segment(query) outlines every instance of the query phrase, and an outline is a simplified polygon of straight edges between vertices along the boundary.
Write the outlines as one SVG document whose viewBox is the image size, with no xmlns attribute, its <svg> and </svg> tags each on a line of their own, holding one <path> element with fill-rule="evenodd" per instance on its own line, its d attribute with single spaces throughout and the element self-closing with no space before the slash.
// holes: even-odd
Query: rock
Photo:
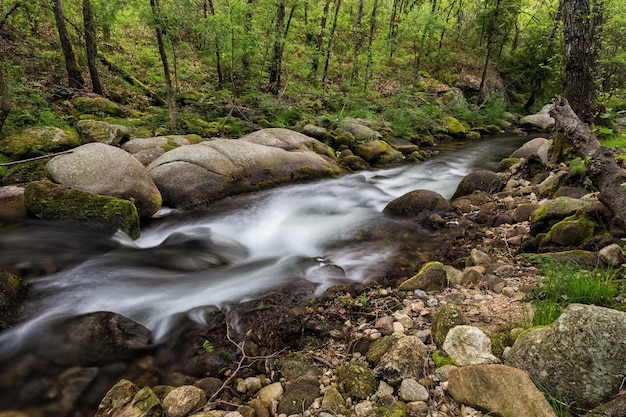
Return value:
<svg viewBox="0 0 626 417">
<path fill-rule="evenodd" d="M 596 223 L 587 216 L 583 215 L 578 216 L 574 215 L 566 218 L 553 225 L 550 230 L 549 239 L 553 242 L 559 245 L 569 247 L 577 247 L 589 239 L 593 238 L 596 226 Z"/>
<path fill-rule="evenodd" d="M 462 325 L 453 327 L 448 333 L 443 344 L 443 349 L 455 362 L 461 366 L 479 364 L 487 364 L 500 363 L 499 359 L 492 354 L 491 349 L 491 339 L 481 330 L 474 326 Z"/>
<path fill-rule="evenodd" d="M 451 370 L 448 376 L 448 391 L 455 401 L 481 410 L 490 415 L 504 417 L 513 416 L 536 417 L 557 417 L 548 402 L 529 377 L 524 371 L 507 366 L 495 365 L 471 365 Z"/>
<path fill-rule="evenodd" d="M 299 378 L 293 381 L 290 381 L 285 384 L 285 390 L 281 399 L 279 400 L 277 412 L 280 414 L 291 415 L 300 413 L 304 410 L 309 408 L 315 399 L 319 397 L 319 384 L 318 379 L 303 378 Z"/>
<path fill-rule="evenodd" d="M 26 213 L 24 202 L 24 188 L 19 186 L 0 186 L 0 219 L 15 217 L 19 217 Z"/>
<path fill-rule="evenodd" d="M 412 291 L 416 290 L 433 291 L 447 287 L 449 284 L 449 273 L 445 266 L 439 262 L 429 262 L 423 265 L 417 274 L 400 284 L 399 289 L 401 291 Z"/>
<path fill-rule="evenodd" d="M 94 114 L 99 115 L 103 113 L 107 115 L 116 116 L 122 116 L 122 108 L 117 104 L 103 97 L 77 97 L 72 100 L 72 104 L 76 110 L 82 113 Z"/>
<path fill-rule="evenodd" d="M 368 350 L 366 354 L 366 359 L 371 365 L 376 366 L 397 340 L 397 336 L 386 336 L 376 340 L 370 345 Z M 393 331 L 393 329 L 390 330 Z"/>
<path fill-rule="evenodd" d="M 67 364 L 85 366 L 108 362 L 125 358 L 138 351 L 149 347 L 151 340 L 151 332 L 143 326 L 119 314 L 111 312 L 94 312 L 70 318 L 54 324 L 46 336 L 42 336 L 38 343 L 39 354 L 51 360 L 55 363 L 63 365 Z"/>
<path fill-rule="evenodd" d="M 353 135 L 357 142 L 363 142 L 374 139 L 378 139 L 380 137 L 380 133 L 375 131 L 369 127 L 363 124 L 359 123 L 359 121 L 355 119 L 350 117 L 346 117 L 339 123 L 338 130 L 341 131 L 347 132 Z"/>
<path fill-rule="evenodd" d="M 151 163 L 148 168 L 166 203 L 174 207 L 188 208 L 230 195 L 255 190 L 269 186 L 292 181 L 320 177 L 342 173 L 343 169 L 327 156 L 323 156 L 315 152 L 298 148 L 291 151 L 276 147 L 258 144 L 242 138 L 238 140 L 216 139 L 193 145 L 183 146 L 169 151 Z M 257 135 L 255 139 L 269 143 L 279 142 L 284 146 L 291 145 L 280 140 L 282 136 L 272 141 L 267 135 Z M 311 141 L 315 140 L 296 132 L 292 132 Z M 310 146 L 302 143 L 297 146 Z"/>
<path fill-rule="evenodd" d="M 134 138 L 122 144 L 121 148 L 131 154 L 145 166 L 149 165 L 153 161 L 168 151 L 178 147 L 192 144 L 196 144 L 205 141 L 199 135 L 191 134 L 186 135 L 179 135 L 159 136 L 148 138 Z"/>
<path fill-rule="evenodd" d="M 358 399 L 365 399 L 367 398 L 376 392 L 378 385 L 374 371 L 368 367 L 365 362 L 352 361 L 346 363 L 337 369 L 337 374 L 339 386 L 346 395 Z"/>
<path fill-rule="evenodd" d="M 446 132 L 451 136 L 457 138 L 465 138 L 466 133 L 470 130 L 455 118 L 451 116 L 446 116 L 442 118 L 442 124 Z"/>
<path fill-rule="evenodd" d="M 383 316 L 377 320 L 375 324 L 375 328 L 379 330 L 382 335 L 391 335 L 393 332 L 393 328 L 394 318 L 391 316 Z"/>
<path fill-rule="evenodd" d="M 345 401 L 336 386 L 331 386 L 326 389 L 322 401 L 321 410 L 328 410 L 336 412 L 342 412 L 345 408 Z"/>
<path fill-rule="evenodd" d="M 429 350 L 419 338 L 415 336 L 406 336 L 400 338 L 383 356 L 374 370 L 377 377 L 382 379 L 391 385 L 398 385 L 403 379 L 412 378 L 418 380 L 423 375 L 423 370 L 427 363 Z"/>
<path fill-rule="evenodd" d="M 532 157 L 536 157 L 546 166 L 549 162 L 549 150 L 552 144 L 552 140 L 550 140 L 543 138 L 535 138 L 530 140 L 511 154 L 510 158 L 516 158 L 518 159 L 523 158 L 528 159 Z"/>
<path fill-rule="evenodd" d="M 74 149 L 71 154 L 57 156 L 48 162 L 47 169 L 52 179 L 57 183 L 84 191 L 133 201 L 141 217 L 148 217 L 156 213 L 161 207 L 161 194 L 144 166 L 136 159 L 126 152 L 118 148 L 100 143 L 90 143 Z"/>
<path fill-rule="evenodd" d="M 318 140 L 326 140 L 331 138 L 331 134 L 327 129 L 323 127 L 310 124 L 306 124 L 302 129 L 302 133 Z"/>
<path fill-rule="evenodd" d="M 128 380 L 121 380 L 109 390 L 101 402 L 96 412 L 95 417 L 116 417 L 120 416 L 129 417 L 161 417 L 163 414 L 163 408 L 159 400 L 154 392 L 150 387 L 146 387 L 140 390 L 138 387 Z"/>
<path fill-rule="evenodd" d="M 398 151 L 394 149 L 387 143 L 381 140 L 375 139 L 356 144 L 353 149 L 354 154 L 360 157 L 368 163 L 373 163 L 384 164 L 398 162 L 403 159 L 403 155 Z"/>
<path fill-rule="evenodd" d="M 355 155 L 348 149 L 341 152 L 338 158 L 339 163 L 344 167 L 352 171 L 367 170 L 371 169 L 370 165 L 366 161 L 360 157 Z"/>
<path fill-rule="evenodd" d="M 542 131 L 551 129 L 555 123 L 555 119 L 548 114 L 552 107 L 552 104 L 548 104 L 543 107 L 538 113 L 532 115 L 528 115 L 519 120 L 519 124 L 521 128 L 528 130 L 537 130 Z"/>
<path fill-rule="evenodd" d="M 419 146 L 405 139 L 397 137 L 385 137 L 384 140 L 386 142 L 404 155 L 410 155 L 419 152 Z"/>
<path fill-rule="evenodd" d="M 449 330 L 456 326 L 472 324 L 470 322 L 460 310 L 452 304 L 444 304 L 437 308 L 433 316 L 431 333 L 434 341 L 438 347 L 442 347 L 444 343 Z"/>
<path fill-rule="evenodd" d="M 25 189 L 24 198 L 26 208 L 29 214 L 40 219 L 55 220 L 69 220 L 74 221 L 86 228 L 106 232 L 112 234 L 120 230 L 127 234 L 134 239 L 138 238 L 140 234 L 140 221 L 136 207 L 130 201 L 113 197 L 95 194 L 77 189 L 56 184 L 49 181 L 30 182 Z"/>
<path fill-rule="evenodd" d="M 595 408 L 585 415 L 584 417 L 626 417 L 626 393 L 622 393 L 617 396 L 605 404 Z"/>
<path fill-rule="evenodd" d="M 398 393 L 401 400 L 408 402 L 421 401 L 428 401 L 429 397 L 429 393 L 427 389 L 415 380 L 410 378 L 402 380 Z"/>
<path fill-rule="evenodd" d="M 277 403 L 280 398 L 284 392 L 282 384 L 280 382 L 276 382 L 268 385 L 260 389 L 257 393 L 255 398 L 259 399 L 266 407 L 270 407 L 273 402 Z"/>
<path fill-rule="evenodd" d="M 282 149 L 289 151 L 312 151 L 318 154 L 334 158 L 334 152 L 332 148 L 320 141 L 312 138 L 308 136 L 292 130 L 283 128 L 265 128 L 242 136 L 239 140 L 261 145 Z"/>
<path fill-rule="evenodd" d="M 619 266 L 626 261 L 623 248 L 617 244 L 612 244 L 600 249 L 598 254 L 601 261 L 610 266 Z"/>
<path fill-rule="evenodd" d="M 24 130 L 20 133 L 3 138 L 0 142 L 0 152 L 15 159 L 21 159 L 39 156 L 46 154 L 65 151 L 76 147 L 80 145 L 78 137 L 75 133 L 65 131 L 59 128 L 50 126 L 39 126 Z"/>
<path fill-rule="evenodd" d="M 9 327 L 18 319 L 20 308 L 26 296 L 27 286 L 26 282 L 9 272 L 8 271 L 0 270 L 0 332 Z"/>
<path fill-rule="evenodd" d="M 555 396 L 558 390 L 566 402 L 575 402 L 577 407 L 589 409 L 604 403 L 619 391 L 624 376 L 626 359 L 626 313 L 619 311 L 590 305 L 570 304 L 550 327 L 546 327 L 534 329 L 520 336 L 506 356 L 506 364 L 525 370 L 532 379 L 543 386 Z"/>
<path fill-rule="evenodd" d="M 511 214 L 512 219 L 516 222 L 522 222 L 530 220 L 532 213 L 540 207 L 540 205 L 535 203 L 524 203 L 526 204 L 521 204 L 516 207 Z"/>
<path fill-rule="evenodd" d="M 483 191 L 489 193 L 493 193 L 498 191 L 504 187 L 505 181 L 496 173 L 488 170 L 480 169 L 471 172 L 462 179 L 452 197 L 452 200 L 460 197 L 467 196 L 477 191 Z"/>
<path fill-rule="evenodd" d="M 102 121 L 86 119 L 77 122 L 76 127 L 77 132 L 78 132 L 81 144 L 97 142 L 109 145 L 117 146 L 124 140 L 128 140 L 130 136 L 128 128 L 124 126 L 116 124 L 112 124 Z"/>
<path fill-rule="evenodd" d="M 162 404 L 165 417 L 184 417 L 201 408 L 206 403 L 207 399 L 204 391 L 196 387 L 188 385 L 185 385 L 172 390 L 163 400 Z"/>
<path fill-rule="evenodd" d="M 393 200 L 384 208 L 383 213 L 394 216 L 409 218 L 418 217 L 426 217 L 433 213 L 437 213 L 441 214 L 450 211 L 451 207 L 445 198 L 436 192 L 428 190 L 416 190 L 407 193 Z"/>
<path fill-rule="evenodd" d="M 483 251 L 473 248 L 470 252 L 470 258 L 473 266 L 474 265 L 489 265 L 493 262 L 491 258 L 488 254 Z"/>
</svg>

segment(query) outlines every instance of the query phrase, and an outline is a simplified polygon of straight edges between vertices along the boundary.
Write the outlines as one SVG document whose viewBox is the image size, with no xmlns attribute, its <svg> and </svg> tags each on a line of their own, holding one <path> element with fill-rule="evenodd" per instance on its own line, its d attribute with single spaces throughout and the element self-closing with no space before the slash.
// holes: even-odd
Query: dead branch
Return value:
<svg viewBox="0 0 626 417">
<path fill-rule="evenodd" d="M 73 152 L 73 150 L 66 150 L 68 151 L 59 152 L 47 155 L 39 156 L 17 161 L 15 161 L 4 163 L 0 163 L 0 166 L 10 166 L 23 163 L 31 162 L 37 160 L 49 158 L 54 157 L 59 155 L 68 154 Z"/>
</svg>

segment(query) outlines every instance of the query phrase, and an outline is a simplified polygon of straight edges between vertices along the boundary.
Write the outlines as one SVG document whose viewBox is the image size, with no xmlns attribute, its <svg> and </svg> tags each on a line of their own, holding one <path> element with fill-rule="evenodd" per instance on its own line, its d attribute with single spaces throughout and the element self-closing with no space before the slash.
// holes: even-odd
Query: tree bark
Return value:
<svg viewBox="0 0 626 417">
<path fill-rule="evenodd" d="M 99 77 L 97 69 L 97 47 L 95 37 L 95 30 L 93 20 L 93 11 L 90 0 L 83 0 L 83 18 L 85 34 L 85 46 L 90 76 L 92 83 L 92 91 L 97 94 L 103 94 L 103 89 Z"/>
<path fill-rule="evenodd" d="M 277 95 L 281 86 L 281 74 L 282 60 L 284 45 L 284 33 L 283 29 L 285 17 L 285 0 L 278 0 L 277 3 L 276 21 L 273 50 L 272 56 L 269 67 L 269 90 L 273 95 Z"/>
<path fill-rule="evenodd" d="M 487 99 L 485 91 L 487 72 L 492 53 L 493 51 L 496 34 L 497 29 L 500 23 L 499 20 L 501 2 L 500 0 L 496 0 L 495 8 L 493 17 L 490 23 L 487 35 L 487 48 L 486 55 L 482 71 L 481 80 L 479 88 L 477 95 L 477 99 L 479 103 Z"/>
<path fill-rule="evenodd" d="M 595 135 L 587 124 L 580 120 L 566 98 L 558 98 L 549 114 L 555 118 L 557 126 L 573 145 L 579 156 L 591 158 L 587 174 L 599 191 L 599 200 L 607 206 L 614 215 L 612 224 L 618 228 L 617 232 L 623 234 L 626 230 L 626 189 L 622 186 L 626 181 L 626 173 L 616 162 L 613 148 L 602 146 Z"/>
<path fill-rule="evenodd" d="M 330 6 L 331 0 L 326 0 L 324 6 L 323 12 L 320 25 L 320 31 L 317 38 L 313 57 L 312 68 L 312 72 L 311 76 L 312 80 L 316 80 L 317 76 L 317 72 L 319 65 L 319 55 L 322 49 L 324 34 L 326 30 L 327 19 Z"/>
<path fill-rule="evenodd" d="M 166 95 L 167 95 L 168 113 L 171 127 L 176 127 L 176 111 L 169 65 L 163 39 L 163 31 L 160 23 L 159 14 L 159 6 L 157 2 L 159 0 L 150 0 L 150 3 L 154 19 L 158 48 L 164 72 Z"/>
<path fill-rule="evenodd" d="M 325 85 L 328 73 L 330 57 L 332 49 L 332 44 L 334 40 L 334 35 L 337 27 L 338 17 L 339 12 L 341 5 L 341 0 L 336 0 L 335 8 L 335 12 L 331 29 L 329 36 L 326 53 L 326 56 L 322 80 L 322 85 Z"/>
<path fill-rule="evenodd" d="M 53 5 L 53 10 L 57 28 L 65 61 L 66 70 L 68 75 L 69 86 L 72 88 L 82 89 L 84 86 L 84 81 L 72 47 L 67 28 L 64 15 L 61 4 L 61 0 L 54 0 Z"/>
<path fill-rule="evenodd" d="M 12 104 L 8 96 L 8 91 L 5 80 L 2 64 L 0 61 L 0 139 L 3 138 L 2 128 L 11 110 Z"/>
</svg>

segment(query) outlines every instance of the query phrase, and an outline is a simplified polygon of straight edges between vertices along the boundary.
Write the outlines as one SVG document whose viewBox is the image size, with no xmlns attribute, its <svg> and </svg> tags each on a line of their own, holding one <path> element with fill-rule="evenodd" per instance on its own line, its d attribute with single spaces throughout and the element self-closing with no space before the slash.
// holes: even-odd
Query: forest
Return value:
<svg viewBox="0 0 626 417">
<path fill-rule="evenodd" d="M 566 98 L 585 90 L 593 109 L 577 111 L 583 120 L 597 123 L 595 131 L 605 138 L 619 136 L 612 122 L 626 109 L 623 87 L 626 76 L 626 6 L 622 0 L 565 1 L 547 0 L 127 0 L 40 1 L 5 0 L 0 3 L 0 132 L 6 136 L 37 124 L 67 128 L 75 122 L 71 99 L 76 96 L 97 93 L 131 109 L 120 123 L 133 127 L 138 135 L 152 136 L 158 132 L 235 136 L 263 127 L 296 127 L 308 122 L 329 123 L 341 116 L 364 117 L 390 122 L 396 135 L 408 138 L 430 134 L 441 115 L 449 114 L 470 125 L 487 125 L 501 119 L 505 111 L 523 115 L 535 112 L 565 91 Z M 449 100 L 444 93 L 451 87 L 464 92 L 463 100 Z M 567 57 L 578 46 L 579 58 Z M 567 35 L 568 13 L 574 19 Z M 585 74 L 586 80 L 577 79 L 576 72 Z M 570 80 L 570 95 L 565 80 Z"/>
</svg>

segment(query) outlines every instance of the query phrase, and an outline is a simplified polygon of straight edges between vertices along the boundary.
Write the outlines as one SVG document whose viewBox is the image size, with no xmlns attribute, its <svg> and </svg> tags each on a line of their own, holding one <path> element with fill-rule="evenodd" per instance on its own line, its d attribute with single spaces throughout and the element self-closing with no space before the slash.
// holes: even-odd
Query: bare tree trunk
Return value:
<svg viewBox="0 0 626 417">
<path fill-rule="evenodd" d="M 168 107 L 168 113 L 171 127 L 176 127 L 176 111 L 172 85 L 170 70 L 163 40 L 163 33 L 159 17 L 159 9 L 158 0 L 150 0 L 151 7 L 155 23 L 155 29 L 158 47 L 164 71 L 165 85 Z"/>
<path fill-rule="evenodd" d="M 85 46 L 90 76 L 92 83 L 92 91 L 97 94 L 103 94 L 103 90 L 100 81 L 97 69 L 97 47 L 95 39 L 95 30 L 93 22 L 93 11 L 90 0 L 83 0 L 83 17 L 85 36 Z"/>
<path fill-rule="evenodd" d="M 215 46 L 216 68 L 218 79 L 218 89 L 223 89 L 224 85 L 224 80 L 222 67 L 221 60 L 221 50 L 220 46 L 219 41 L 216 36 L 215 41 Z M 213 17 L 216 14 L 214 5 L 212 0 L 205 0 L 204 6 L 205 16 L 204 16 L 206 20 L 207 16 L 207 5 L 210 12 Z"/>
<path fill-rule="evenodd" d="M 71 43 L 65 22 L 65 19 L 61 4 L 61 0 L 53 0 L 53 10 L 58 33 L 60 40 L 65 62 L 69 85 L 72 88 L 82 89 L 84 86 L 84 80 L 81 74 L 80 67 L 77 62 Z"/>
<path fill-rule="evenodd" d="M 626 189 L 622 186 L 626 181 L 626 175 L 624 171 L 615 161 L 614 149 L 602 146 L 588 125 L 579 119 L 566 98 L 558 98 L 549 114 L 555 118 L 558 128 L 563 131 L 564 135 L 573 145 L 577 153 L 583 158 L 589 157 L 591 161 L 587 171 L 589 177 L 600 192 L 599 198 L 614 214 L 613 223 L 618 229 L 618 233 L 626 232 Z"/>
<path fill-rule="evenodd" d="M 332 0 L 326 0 L 324 6 L 323 13 L 320 25 L 320 32 L 317 38 L 315 49 L 313 57 L 312 70 L 311 78 L 315 81 L 317 72 L 319 65 L 319 54 L 321 53 L 324 35 L 326 28 L 326 26 L 330 4 Z"/>
<path fill-rule="evenodd" d="M 483 67 L 480 85 L 477 95 L 477 101 L 480 102 L 486 100 L 485 88 L 486 78 L 489 64 L 491 56 L 493 51 L 495 40 L 496 35 L 496 31 L 499 25 L 499 19 L 501 0 L 496 0 L 496 3 L 493 17 L 490 26 L 488 30 L 487 48 L 486 55 Z"/>
<path fill-rule="evenodd" d="M 354 33 L 353 33 L 355 44 L 354 42 L 354 46 L 353 67 L 350 80 L 350 84 L 353 84 L 358 75 L 359 69 L 359 57 L 363 40 L 361 34 L 361 27 L 363 18 L 364 0 L 359 0 L 356 22 L 354 26 Z"/>
<path fill-rule="evenodd" d="M 323 85 L 325 84 L 328 72 L 330 57 L 332 49 L 332 42 L 333 42 L 338 20 L 338 16 L 341 5 L 341 0 L 336 0 L 335 11 L 333 22 L 329 36 L 327 48 L 324 68 L 322 80 Z"/>
<path fill-rule="evenodd" d="M 5 80 L 2 65 L 0 61 L 0 139 L 3 137 L 2 128 L 10 112 L 12 105 L 11 101 L 9 100 L 8 91 Z"/>
<path fill-rule="evenodd" d="M 269 91 L 275 95 L 279 92 L 281 85 L 281 73 L 282 59 L 284 44 L 284 36 L 283 29 L 285 17 L 285 0 L 278 0 L 277 2 L 276 23 L 272 56 L 269 67 Z"/>
<path fill-rule="evenodd" d="M 370 69 L 373 62 L 372 49 L 373 41 L 375 32 L 378 3 L 378 0 L 374 0 L 370 21 L 370 28 L 368 37 L 367 52 L 367 59 L 365 71 L 365 76 L 363 88 L 363 92 L 367 92 L 369 82 L 370 74 Z"/>
</svg>

